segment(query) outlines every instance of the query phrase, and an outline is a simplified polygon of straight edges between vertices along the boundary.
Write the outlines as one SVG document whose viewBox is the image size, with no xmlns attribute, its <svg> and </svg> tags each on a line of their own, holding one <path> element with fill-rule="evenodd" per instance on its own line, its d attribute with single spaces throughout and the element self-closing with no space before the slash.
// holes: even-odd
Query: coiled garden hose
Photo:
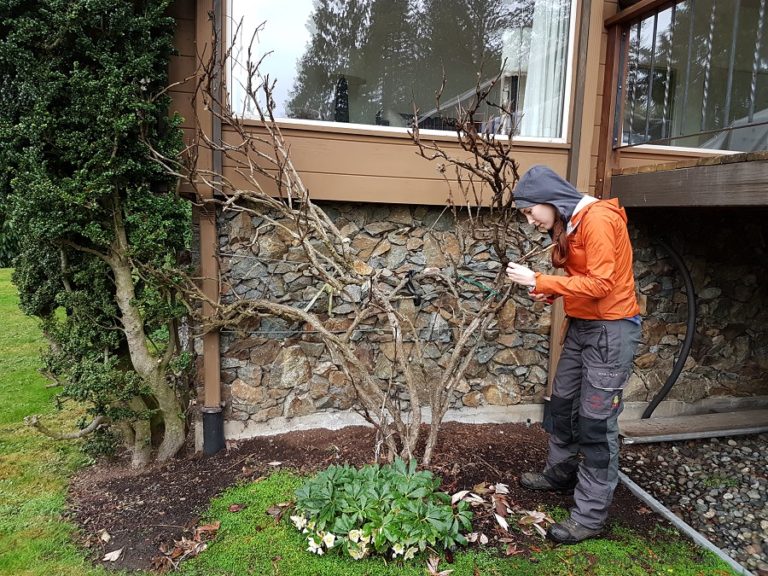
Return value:
<svg viewBox="0 0 768 576">
<path fill-rule="evenodd" d="M 680 375 L 689 355 L 695 333 L 696 323 L 696 297 L 690 272 L 682 258 L 664 239 L 658 239 L 658 243 L 667 250 L 681 275 L 684 281 L 687 299 L 687 309 L 686 332 L 680 353 L 667 380 L 646 408 L 641 417 L 643 419 L 648 419 L 660 403 L 668 394 Z"/>
</svg>

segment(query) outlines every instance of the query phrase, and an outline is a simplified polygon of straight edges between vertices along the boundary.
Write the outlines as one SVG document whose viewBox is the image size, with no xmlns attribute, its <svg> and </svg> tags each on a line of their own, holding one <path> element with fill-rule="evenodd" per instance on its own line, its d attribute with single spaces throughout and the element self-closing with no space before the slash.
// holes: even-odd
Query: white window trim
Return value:
<svg viewBox="0 0 768 576">
<path fill-rule="evenodd" d="M 564 92 L 563 116 L 560 139 L 548 139 L 554 142 L 558 142 L 567 143 L 570 130 L 572 88 L 574 72 L 577 66 L 575 59 L 576 22 L 583 8 L 583 2 L 580 0 L 571 0 L 571 10 L 569 22 L 569 31 L 567 61 L 567 68 Z M 590 14 L 582 14 L 581 18 L 589 18 Z M 586 37 L 583 41 L 587 41 Z"/>
<path fill-rule="evenodd" d="M 686 155 L 694 154 L 704 156 L 713 156 L 742 154 L 745 152 L 729 150 L 718 150 L 705 148 L 659 145 L 657 144 L 640 144 L 632 146 L 625 146 L 614 149 L 623 153 L 629 153 L 636 151 L 643 153 L 662 153 Z"/>
<path fill-rule="evenodd" d="M 570 131 L 572 89 L 574 72 L 577 64 L 574 60 L 576 33 L 576 20 L 578 19 L 581 0 L 570 0 L 571 4 L 570 10 L 568 48 L 566 59 L 567 69 L 564 90 L 561 136 L 556 138 L 546 137 L 533 137 L 513 136 L 511 141 L 522 144 L 569 144 L 568 135 Z M 328 121 L 285 118 L 274 118 L 278 123 L 298 128 L 305 128 L 311 130 L 313 126 L 333 129 L 339 127 L 340 131 L 348 134 L 360 131 L 362 135 L 370 136 L 372 132 L 377 132 L 383 135 L 390 134 L 407 135 L 410 129 L 406 127 L 379 126 L 374 124 L 342 123 Z M 227 40 L 227 47 L 232 44 L 232 29 L 230 16 L 233 12 L 233 0 L 226 0 L 226 14 L 224 18 L 224 35 Z M 443 130 L 419 129 L 420 135 L 434 137 L 455 135 L 455 131 Z M 225 87 L 230 86 L 232 67 L 229 63 L 224 72 Z M 259 122 L 257 118 L 244 118 L 244 120 Z M 227 91 L 229 98 L 231 93 Z"/>
</svg>

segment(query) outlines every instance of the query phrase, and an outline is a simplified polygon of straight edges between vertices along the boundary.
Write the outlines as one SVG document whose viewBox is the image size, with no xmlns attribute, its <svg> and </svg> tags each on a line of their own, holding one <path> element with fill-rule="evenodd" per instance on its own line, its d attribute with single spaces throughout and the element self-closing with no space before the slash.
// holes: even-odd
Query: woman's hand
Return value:
<svg viewBox="0 0 768 576">
<path fill-rule="evenodd" d="M 507 264 L 506 272 L 508 277 L 511 281 L 524 286 L 536 286 L 536 281 L 535 274 L 530 268 L 511 262 Z"/>
<path fill-rule="evenodd" d="M 536 293 L 531 293 L 530 296 L 534 301 L 539 302 L 546 302 L 544 303 L 552 304 L 554 300 L 554 296 L 550 294 Z"/>
</svg>

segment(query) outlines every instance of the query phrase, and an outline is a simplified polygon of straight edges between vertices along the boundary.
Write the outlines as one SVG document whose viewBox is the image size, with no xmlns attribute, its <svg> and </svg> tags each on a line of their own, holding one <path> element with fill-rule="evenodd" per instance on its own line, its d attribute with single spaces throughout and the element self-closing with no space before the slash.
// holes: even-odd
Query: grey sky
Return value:
<svg viewBox="0 0 768 576">
<path fill-rule="evenodd" d="M 262 53 L 272 51 L 260 68 L 261 73 L 277 80 L 274 96 L 277 107 L 274 114 L 279 117 L 285 117 L 285 105 L 289 92 L 293 86 L 298 60 L 303 54 L 311 36 L 306 24 L 313 8 L 313 0 L 231 0 L 232 30 L 242 18 L 243 24 L 233 52 L 234 59 L 244 63 L 247 58 L 247 48 L 254 31 L 259 24 L 264 23 L 264 27 L 259 33 L 254 44 L 254 59 L 258 59 Z M 239 113 L 243 112 L 244 91 L 242 85 L 245 81 L 245 71 L 242 66 L 235 65 L 232 71 L 234 82 L 230 83 L 234 108 Z"/>
</svg>

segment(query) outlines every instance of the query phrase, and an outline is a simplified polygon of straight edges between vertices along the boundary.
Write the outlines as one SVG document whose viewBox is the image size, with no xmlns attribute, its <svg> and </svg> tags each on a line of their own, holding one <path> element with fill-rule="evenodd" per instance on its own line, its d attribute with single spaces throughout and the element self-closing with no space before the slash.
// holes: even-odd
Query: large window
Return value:
<svg viewBox="0 0 768 576">
<path fill-rule="evenodd" d="M 629 27 L 624 36 L 625 71 L 621 145 L 650 143 L 741 151 L 768 150 L 768 23 L 767 0 L 685 0 L 649 16 Z"/>
<path fill-rule="evenodd" d="M 246 98 L 248 50 L 253 36 L 251 60 L 263 59 L 259 71 L 277 81 L 274 96 L 278 118 L 397 127 L 408 127 L 412 122 L 415 103 L 422 129 L 452 129 L 458 106 L 467 106 L 478 84 L 488 86 L 496 76 L 500 78 L 476 120 L 484 131 L 542 138 L 563 138 L 573 30 L 572 0 L 230 0 L 229 27 L 233 56 L 228 85 L 234 110 L 247 117 L 253 111 Z M 445 86 L 438 106 L 435 95 L 445 77 Z M 254 30 L 263 23 L 255 37 Z"/>
</svg>

